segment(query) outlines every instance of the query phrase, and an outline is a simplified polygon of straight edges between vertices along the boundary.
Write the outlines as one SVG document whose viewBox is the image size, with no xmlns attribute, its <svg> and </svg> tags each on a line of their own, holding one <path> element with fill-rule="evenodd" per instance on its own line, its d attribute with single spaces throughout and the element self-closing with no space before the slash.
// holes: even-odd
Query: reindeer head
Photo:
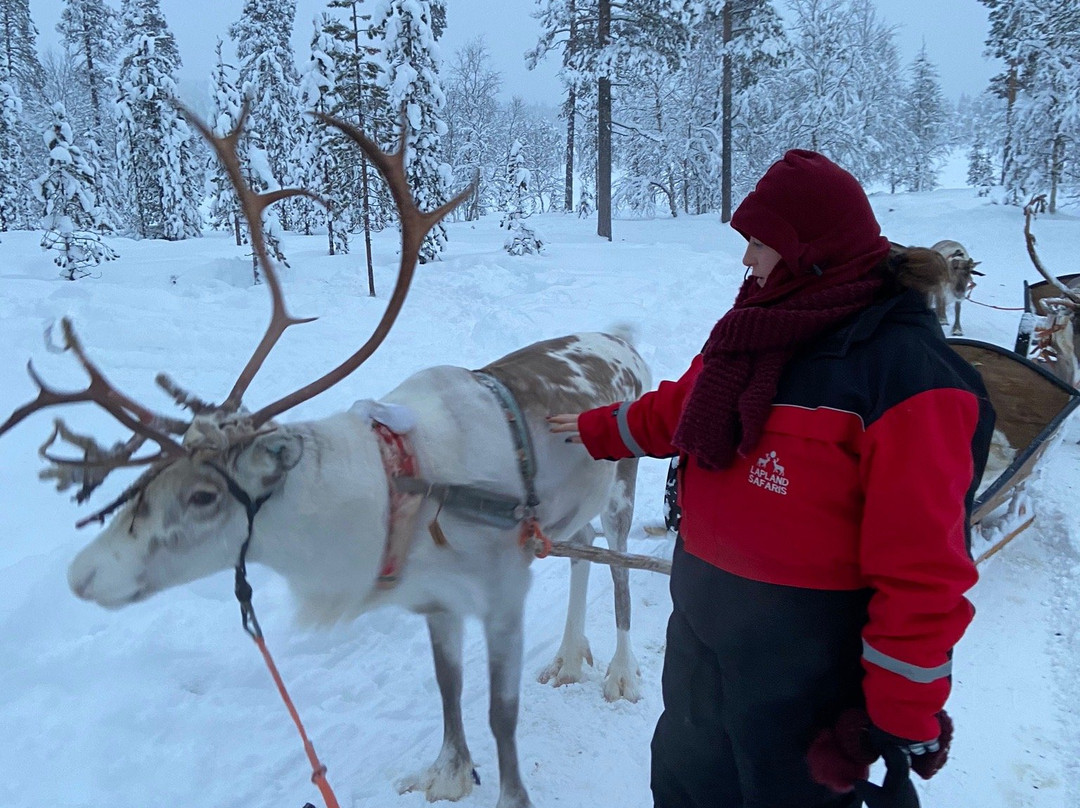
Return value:
<svg viewBox="0 0 1080 808">
<path fill-rule="evenodd" d="M 1063 280 L 1052 275 L 1043 264 L 1036 250 L 1036 239 L 1030 228 L 1033 217 L 1046 209 L 1046 195 L 1035 195 L 1024 208 L 1025 220 L 1024 232 L 1029 256 L 1038 271 L 1059 294 L 1039 300 L 1040 313 L 1043 317 L 1043 324 L 1035 328 L 1036 340 L 1031 352 L 1031 357 L 1049 368 L 1055 375 L 1074 386 L 1080 381 L 1077 377 L 1077 370 L 1080 365 L 1080 345 L 1074 337 L 1080 326 L 1080 295 Z"/>
<path fill-rule="evenodd" d="M 63 392 L 50 388 L 29 365 L 28 370 L 39 390 L 37 398 L 16 410 L 0 427 L 0 437 L 32 413 L 55 405 L 93 401 L 134 433 L 128 441 L 106 449 L 88 436 L 77 435 L 60 420 L 39 452 L 52 466 L 40 476 L 55 479 L 59 490 L 78 485 L 76 499 L 83 503 L 115 468 L 146 466 L 145 472 L 112 503 L 77 524 L 110 521 L 100 535 L 75 558 L 69 569 L 69 582 L 76 595 L 117 609 L 168 587 L 188 582 L 236 564 L 249 533 L 257 504 L 273 493 L 302 458 L 303 442 L 295 432 L 274 422 L 274 418 L 336 384 L 357 369 L 385 339 L 401 308 L 411 282 L 423 238 L 429 230 L 469 194 L 470 188 L 433 212 L 421 213 L 412 197 L 404 169 L 405 130 L 399 151 L 388 155 L 348 123 L 317 114 L 323 122 L 336 127 L 354 140 L 387 181 L 401 218 L 402 246 L 399 272 L 391 298 L 371 337 L 338 367 L 304 387 L 252 413 L 241 405 L 244 394 L 285 328 L 311 320 L 294 318 L 287 312 L 280 282 L 266 250 L 261 221 L 264 208 L 283 198 L 311 193 L 291 188 L 258 194 L 244 182 L 236 150 L 246 117 L 246 108 L 234 132 L 219 138 L 191 113 L 181 110 L 213 147 L 239 195 L 255 252 L 272 297 L 270 325 L 223 403 L 209 404 L 184 391 L 163 373 L 156 381 L 182 407 L 193 413 L 190 420 L 162 417 L 117 390 L 87 356 L 69 320 L 62 321 L 64 350 L 72 351 L 91 379 L 83 391 Z M 83 451 L 82 458 L 56 456 L 51 449 L 59 439 Z M 148 440 L 158 445 L 158 452 L 137 454 Z"/>
<path fill-rule="evenodd" d="M 959 249 L 947 258 L 949 284 L 954 295 L 958 298 L 963 298 L 974 286 L 973 276 L 985 276 L 982 272 L 976 270 L 975 267 L 982 262 L 974 261 L 964 250 Z"/>
</svg>

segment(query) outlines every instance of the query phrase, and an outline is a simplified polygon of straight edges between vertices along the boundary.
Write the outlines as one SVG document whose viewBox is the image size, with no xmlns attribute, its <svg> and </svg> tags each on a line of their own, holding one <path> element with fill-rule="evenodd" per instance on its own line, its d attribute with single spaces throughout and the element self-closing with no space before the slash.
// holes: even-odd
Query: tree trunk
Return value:
<svg viewBox="0 0 1080 808">
<path fill-rule="evenodd" d="M 610 77 L 605 75 L 598 79 L 597 173 L 597 233 L 601 238 L 612 239 L 611 216 L 611 169 L 612 157 L 611 84 Z M 599 0 L 598 17 L 598 51 L 602 53 L 608 43 L 610 31 L 610 0 Z"/>
<path fill-rule="evenodd" d="M 566 211 L 571 213 L 574 209 L 573 200 L 573 179 L 575 140 L 576 94 L 576 89 L 573 85 L 568 88 L 568 96 L 565 106 L 567 122 L 567 129 L 565 159 L 564 205 Z"/>
<path fill-rule="evenodd" d="M 1002 186 L 1005 186 L 1007 174 L 1012 158 L 1012 128 L 1013 109 L 1016 98 L 1017 88 L 1017 74 L 1016 67 L 1012 66 L 1008 74 L 1006 99 L 1007 103 L 1005 126 L 1005 140 L 1003 146 L 1003 152 L 1000 182 Z"/>
<path fill-rule="evenodd" d="M 370 194 L 367 157 L 361 155 L 361 166 L 362 220 L 363 225 L 367 275 L 370 297 L 376 297 L 374 279 L 371 240 Z M 357 125 L 360 130 L 364 131 L 364 111 L 362 106 L 363 90 L 364 86 L 359 57 L 354 61 L 355 69 L 355 74 L 357 106 Z M 354 55 L 358 56 L 361 50 L 359 39 L 358 12 L 357 6 L 353 4 L 351 17 L 353 32 Z"/>
<path fill-rule="evenodd" d="M 721 223 L 728 223 L 732 215 L 732 66 L 729 48 L 732 37 L 732 1 L 728 0 L 724 5 L 722 13 L 722 40 L 724 47 L 722 62 L 721 138 L 722 142 L 721 209 Z"/>
<path fill-rule="evenodd" d="M 576 84 L 572 83 L 568 88 L 567 100 L 564 108 L 567 121 L 567 130 L 565 162 L 564 203 L 566 212 L 573 212 L 573 180 L 576 114 Z M 569 33 L 564 56 L 565 64 L 578 46 L 577 35 L 576 0 L 569 0 L 567 4 L 567 10 L 569 18 Z"/>
<path fill-rule="evenodd" d="M 1053 142 L 1050 165 L 1050 188 L 1048 204 L 1048 212 L 1052 214 L 1056 213 L 1056 201 L 1057 193 L 1064 167 L 1064 137 L 1058 132 Z"/>
</svg>

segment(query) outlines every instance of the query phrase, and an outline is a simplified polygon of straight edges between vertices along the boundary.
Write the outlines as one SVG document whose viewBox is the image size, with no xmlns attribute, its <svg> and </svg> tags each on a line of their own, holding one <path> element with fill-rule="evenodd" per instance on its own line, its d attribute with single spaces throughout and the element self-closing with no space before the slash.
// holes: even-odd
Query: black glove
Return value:
<svg viewBox="0 0 1080 808">
<path fill-rule="evenodd" d="M 862 800 L 867 808 L 919 808 L 920 804 L 913 784 L 910 779 L 911 766 L 909 752 L 899 744 L 890 743 L 880 750 L 886 766 L 886 772 L 882 785 L 878 786 L 866 780 L 855 781 L 854 791 Z"/>
</svg>

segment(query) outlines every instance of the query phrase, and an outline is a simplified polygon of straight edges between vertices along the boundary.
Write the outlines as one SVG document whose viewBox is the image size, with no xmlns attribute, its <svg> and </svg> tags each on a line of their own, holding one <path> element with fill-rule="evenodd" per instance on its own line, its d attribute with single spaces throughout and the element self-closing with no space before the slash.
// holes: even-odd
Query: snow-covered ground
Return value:
<svg viewBox="0 0 1080 808">
<path fill-rule="evenodd" d="M 67 590 L 65 566 L 94 531 L 72 528 L 84 511 L 36 480 L 36 449 L 49 430 L 50 416 L 40 414 L 0 439 L 0 728 L 0 806 L 72 807 L 297 808 L 309 800 L 321 806 L 299 739 L 255 648 L 241 629 L 229 572 L 220 574 L 114 613 L 80 601 Z M 318 417 L 386 392 L 412 371 L 440 362 L 475 367 L 537 339 L 630 322 L 656 380 L 681 373 L 732 299 L 742 276 L 742 239 L 713 216 L 615 222 L 613 243 L 597 239 L 592 221 L 555 215 L 533 219 L 549 247 L 543 257 L 509 257 L 496 218 L 448 225 L 450 244 L 441 263 L 420 267 L 406 308 L 382 349 L 353 377 L 289 414 L 289 419 Z M 919 788 L 927 808 L 1074 808 L 1080 804 L 1080 656 L 1080 424 L 1073 421 L 1029 488 L 1038 515 L 1034 526 L 985 564 L 972 595 L 978 616 L 957 650 L 951 711 L 958 726 L 950 766 Z M 268 289 L 250 283 L 250 262 L 225 234 L 179 243 L 112 241 L 122 257 L 83 281 L 63 282 L 33 232 L 2 233 L 0 256 L 0 418 L 36 394 L 23 368 L 28 357 L 57 386 L 83 384 L 74 359 L 45 351 L 42 335 L 48 323 L 70 314 L 91 356 L 118 386 L 162 411 L 170 407 L 152 380 L 159 370 L 210 401 L 223 398 L 265 327 L 269 311 Z M 386 610 L 316 634 L 295 628 L 284 582 L 263 568 L 251 573 L 262 627 L 343 808 L 424 806 L 423 794 L 397 795 L 394 781 L 433 762 L 442 737 L 439 702 L 423 619 Z M 519 747 L 525 781 L 536 806 L 648 806 L 648 738 L 661 707 L 660 674 L 669 601 L 666 577 L 632 572 L 633 638 L 645 694 L 637 704 L 604 702 L 599 683 L 615 647 L 610 575 L 593 569 L 587 626 L 597 664 L 583 684 L 554 689 L 535 680 L 557 648 L 565 613 L 569 564 L 564 559 L 537 560 L 528 603 Z M 388 232 L 375 238 L 378 298 L 368 298 L 361 255 L 328 257 L 321 237 L 286 237 L 291 268 L 283 272 L 290 311 L 319 321 L 290 329 L 245 397 L 265 403 L 332 368 L 365 338 L 382 311 L 396 265 L 396 235 Z M 1025 252 L 1020 210 L 993 204 L 954 183 L 952 190 L 871 197 L 886 234 L 897 242 L 927 244 L 949 237 L 965 244 L 985 272 L 974 300 L 1003 308 L 1021 305 L 1021 280 L 1037 278 Z M 465 725 L 482 784 L 460 805 L 492 807 L 498 795 L 494 745 L 487 727 L 486 667 L 481 633 L 471 624 L 466 637 Z M 644 525 L 660 523 L 665 462 L 643 463 L 630 551 L 669 555 L 670 541 L 645 535 Z M 1075 271 L 1080 222 L 1075 210 L 1036 221 L 1045 263 L 1061 273 Z M 1012 347 L 1019 312 L 965 304 L 966 336 Z M 70 408 L 64 413 L 73 426 L 119 437 L 117 426 L 91 408 Z"/>
</svg>

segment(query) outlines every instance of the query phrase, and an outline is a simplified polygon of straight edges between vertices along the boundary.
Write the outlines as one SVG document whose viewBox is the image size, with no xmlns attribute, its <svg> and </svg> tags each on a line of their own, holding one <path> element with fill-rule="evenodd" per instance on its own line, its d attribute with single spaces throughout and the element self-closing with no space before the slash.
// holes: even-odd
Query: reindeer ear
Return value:
<svg viewBox="0 0 1080 808">
<path fill-rule="evenodd" d="M 238 459 L 239 470 L 245 475 L 257 476 L 263 486 L 270 487 L 276 484 L 284 475 L 298 464 L 302 456 L 304 447 L 302 439 L 294 433 L 280 430 L 260 437 Z"/>
</svg>

